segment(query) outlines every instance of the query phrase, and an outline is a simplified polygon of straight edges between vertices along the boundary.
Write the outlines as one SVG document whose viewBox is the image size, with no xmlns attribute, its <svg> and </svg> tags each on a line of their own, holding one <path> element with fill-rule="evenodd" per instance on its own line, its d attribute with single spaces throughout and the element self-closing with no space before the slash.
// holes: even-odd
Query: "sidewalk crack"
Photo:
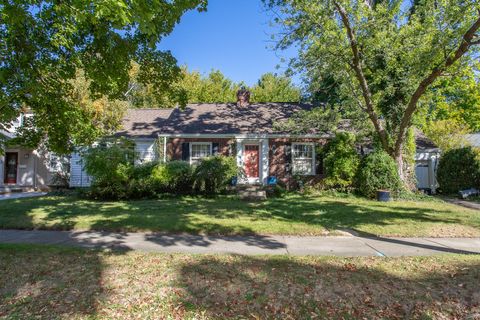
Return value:
<svg viewBox="0 0 480 320">
<path fill-rule="evenodd" d="M 282 236 L 284 245 L 285 245 L 285 250 L 287 254 L 287 255 L 291 255 L 288 249 L 287 240 L 286 242 L 286 237 L 284 236 Z"/>
<path fill-rule="evenodd" d="M 376 255 L 382 257 L 387 257 L 384 253 L 374 247 L 368 243 L 364 241 L 362 241 L 365 245 L 375 251 Z"/>
</svg>

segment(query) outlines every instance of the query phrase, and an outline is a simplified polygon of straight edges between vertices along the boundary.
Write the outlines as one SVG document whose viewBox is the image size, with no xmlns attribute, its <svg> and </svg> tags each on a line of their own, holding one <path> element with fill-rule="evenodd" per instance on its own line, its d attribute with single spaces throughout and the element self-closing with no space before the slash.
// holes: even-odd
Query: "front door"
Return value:
<svg viewBox="0 0 480 320">
<path fill-rule="evenodd" d="M 249 178 L 258 178 L 259 176 L 259 146 L 257 145 L 245 145 L 244 153 L 245 173 L 248 179 Z"/>
<path fill-rule="evenodd" d="M 17 182 L 17 173 L 18 157 L 18 153 L 6 153 L 5 156 L 5 178 L 4 182 L 7 184 L 16 184 Z"/>
</svg>

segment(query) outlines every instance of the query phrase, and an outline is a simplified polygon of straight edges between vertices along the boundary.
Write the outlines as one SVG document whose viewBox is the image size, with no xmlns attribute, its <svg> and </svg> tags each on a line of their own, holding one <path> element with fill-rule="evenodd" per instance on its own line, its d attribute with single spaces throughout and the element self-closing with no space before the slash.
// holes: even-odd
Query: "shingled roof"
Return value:
<svg viewBox="0 0 480 320">
<path fill-rule="evenodd" d="M 313 106 L 306 104 L 280 103 L 264 103 L 260 104 L 251 104 L 245 107 L 241 107 L 236 104 L 189 104 L 185 108 L 163 109 L 130 109 L 124 117 L 121 130 L 115 135 L 139 138 L 154 138 L 162 134 L 244 134 L 253 133 L 257 134 L 280 133 L 273 128 L 275 122 L 285 121 L 295 113 L 304 110 L 310 110 Z"/>
</svg>

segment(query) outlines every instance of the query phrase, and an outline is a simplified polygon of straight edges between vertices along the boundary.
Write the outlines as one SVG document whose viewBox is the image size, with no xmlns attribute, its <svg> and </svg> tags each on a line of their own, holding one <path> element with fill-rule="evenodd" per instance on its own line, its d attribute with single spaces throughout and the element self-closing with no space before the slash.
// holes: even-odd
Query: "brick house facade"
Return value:
<svg viewBox="0 0 480 320">
<path fill-rule="evenodd" d="M 295 176 L 303 176 L 303 180 L 315 180 L 323 178 L 323 161 L 319 157 L 318 149 L 324 145 L 333 135 L 314 132 L 306 134 L 295 134 L 277 129 L 283 127 L 277 125 L 290 119 L 300 112 L 310 110 L 314 107 L 308 104 L 290 103 L 267 103 L 249 104 L 248 95 L 239 93 L 239 101 L 235 103 L 191 104 L 184 108 L 164 109 L 133 109 L 128 111 L 122 123 L 122 129 L 116 133 L 114 137 L 125 137 L 135 140 L 139 163 L 155 160 L 158 155 L 158 142 L 163 146 L 162 161 L 177 160 L 187 161 L 193 165 L 199 162 L 202 158 L 217 154 L 236 157 L 238 167 L 242 169 L 242 176 L 238 179 L 240 183 L 268 184 L 274 180 L 289 185 Z M 435 180 L 430 178 L 430 172 L 435 167 L 438 151 L 425 141 L 419 144 L 417 139 L 417 151 L 421 145 L 422 151 L 417 153 L 416 159 L 421 166 L 428 165 L 429 174 L 428 187 L 435 189 Z M 90 184 L 90 179 L 83 170 L 80 155 L 73 155 L 71 163 L 71 187 L 84 186 Z"/>
</svg>

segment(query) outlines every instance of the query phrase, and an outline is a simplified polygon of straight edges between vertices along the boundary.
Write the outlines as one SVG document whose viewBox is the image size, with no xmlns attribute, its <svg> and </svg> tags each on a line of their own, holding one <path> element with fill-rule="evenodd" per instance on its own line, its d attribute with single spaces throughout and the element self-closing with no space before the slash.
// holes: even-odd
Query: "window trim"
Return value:
<svg viewBox="0 0 480 320">
<path fill-rule="evenodd" d="M 296 143 L 292 143 L 291 157 L 292 165 L 292 173 L 294 174 L 306 176 L 312 176 L 316 175 L 316 160 L 315 143 L 311 142 L 294 142 Z M 294 158 L 295 152 L 295 146 L 297 146 L 298 145 L 308 145 L 312 146 L 312 157 L 311 162 L 312 168 L 311 173 L 298 173 L 296 172 L 295 163 L 295 156 Z M 305 159 L 309 159 L 307 158 L 302 158 Z"/>
<path fill-rule="evenodd" d="M 210 155 L 211 157 L 213 153 L 213 143 L 211 142 L 190 142 L 189 145 L 189 162 L 192 166 L 193 163 L 192 158 L 192 146 L 195 145 L 209 145 L 209 149 Z M 195 158 L 198 159 L 203 159 L 201 158 Z"/>
</svg>

